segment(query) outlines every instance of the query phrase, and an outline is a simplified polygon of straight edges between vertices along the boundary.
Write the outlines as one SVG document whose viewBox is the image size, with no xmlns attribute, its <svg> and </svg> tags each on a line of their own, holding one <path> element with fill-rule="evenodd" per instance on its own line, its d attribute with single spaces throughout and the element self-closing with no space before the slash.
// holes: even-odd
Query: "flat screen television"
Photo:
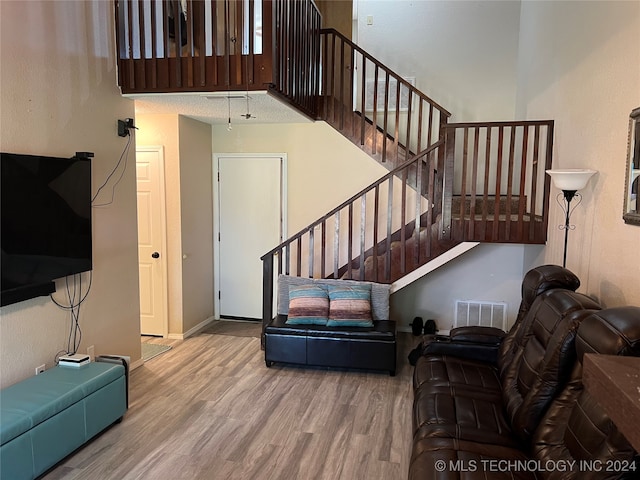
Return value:
<svg viewBox="0 0 640 480">
<path fill-rule="evenodd" d="M 7 153 L 0 153 L 0 160 L 0 205 L 1 281 L 0 304 L 4 306 L 55 291 L 53 280 L 92 269 L 91 184 L 91 159 L 82 157 L 63 158 Z"/>
</svg>

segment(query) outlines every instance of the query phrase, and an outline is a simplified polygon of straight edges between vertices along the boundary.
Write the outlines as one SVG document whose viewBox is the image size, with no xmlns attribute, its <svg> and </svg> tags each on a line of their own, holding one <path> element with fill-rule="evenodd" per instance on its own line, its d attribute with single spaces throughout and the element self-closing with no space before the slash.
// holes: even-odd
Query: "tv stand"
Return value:
<svg viewBox="0 0 640 480">
<path fill-rule="evenodd" d="M 16 286 L 16 287 L 5 290 L 3 285 L 3 290 L 0 296 L 0 306 L 4 306 L 16 303 L 41 296 L 46 296 L 56 291 L 55 283 L 52 281 L 42 283 Z"/>
</svg>

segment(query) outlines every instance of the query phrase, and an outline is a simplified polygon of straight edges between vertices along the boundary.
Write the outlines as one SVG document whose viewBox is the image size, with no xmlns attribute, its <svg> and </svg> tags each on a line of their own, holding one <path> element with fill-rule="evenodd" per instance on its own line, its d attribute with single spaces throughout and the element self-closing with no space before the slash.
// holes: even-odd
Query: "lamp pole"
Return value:
<svg viewBox="0 0 640 480">
<path fill-rule="evenodd" d="M 559 229 L 564 229 L 565 233 L 564 240 L 563 267 L 566 267 L 566 263 L 568 239 L 568 231 L 575 229 L 575 225 L 570 225 L 570 218 L 572 211 L 582 202 L 582 196 L 575 190 L 563 190 L 557 197 L 557 201 L 558 203 L 565 213 L 565 224 L 559 226 Z M 571 202 L 574 198 L 578 198 L 578 202 L 571 209 Z M 562 195 L 564 202 L 563 204 L 560 199 Z"/>
</svg>

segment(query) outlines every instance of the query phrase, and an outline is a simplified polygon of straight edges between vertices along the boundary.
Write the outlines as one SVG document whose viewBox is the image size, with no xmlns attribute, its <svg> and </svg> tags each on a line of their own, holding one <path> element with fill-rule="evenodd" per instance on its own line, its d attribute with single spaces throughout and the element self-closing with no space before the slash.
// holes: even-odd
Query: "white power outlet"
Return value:
<svg viewBox="0 0 640 480">
<path fill-rule="evenodd" d="M 44 372 L 46 367 L 46 365 L 44 364 L 41 365 L 35 368 L 35 375 L 38 375 Z"/>
<path fill-rule="evenodd" d="M 90 345 L 92 346 L 87 347 L 87 353 L 89 356 L 91 361 L 94 361 L 95 357 L 94 345 Z"/>
</svg>

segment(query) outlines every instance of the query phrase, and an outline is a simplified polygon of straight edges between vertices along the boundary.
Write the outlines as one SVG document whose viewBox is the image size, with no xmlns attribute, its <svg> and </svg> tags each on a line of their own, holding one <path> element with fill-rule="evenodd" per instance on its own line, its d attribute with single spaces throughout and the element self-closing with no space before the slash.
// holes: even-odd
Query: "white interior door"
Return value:
<svg viewBox="0 0 640 480">
<path fill-rule="evenodd" d="M 221 155 L 217 157 L 218 187 L 218 228 L 219 236 L 218 257 L 219 315 L 224 318 L 262 319 L 262 264 L 260 257 L 281 242 L 283 231 L 283 194 L 282 183 L 285 161 L 284 156 L 225 156 Z"/>
<path fill-rule="evenodd" d="M 138 231 L 139 267 L 141 333 L 145 335 L 161 336 L 166 337 L 168 333 L 168 327 L 166 250 L 165 246 L 166 230 L 164 183 L 164 160 L 162 147 L 139 147 L 136 151 Z"/>
</svg>

